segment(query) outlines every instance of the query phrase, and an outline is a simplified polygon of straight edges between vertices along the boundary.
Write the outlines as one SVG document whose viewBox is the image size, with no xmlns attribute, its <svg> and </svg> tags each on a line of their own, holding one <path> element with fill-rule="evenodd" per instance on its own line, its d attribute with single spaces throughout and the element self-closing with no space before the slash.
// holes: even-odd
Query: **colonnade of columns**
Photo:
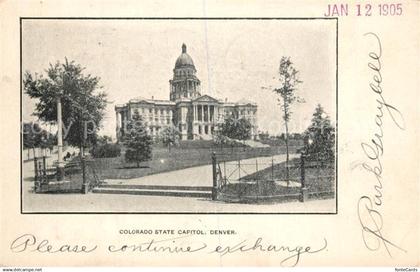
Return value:
<svg viewBox="0 0 420 272">
<path fill-rule="evenodd" d="M 215 105 L 207 104 L 197 104 L 193 106 L 193 129 L 194 139 L 205 138 L 209 138 L 213 135 L 216 126 L 217 116 L 217 109 L 218 109 Z"/>
<path fill-rule="evenodd" d="M 213 105 L 207 105 L 199 104 L 197 105 L 193 105 L 193 121 L 197 122 L 214 122 L 214 118 L 215 114 L 217 108 Z"/>
</svg>

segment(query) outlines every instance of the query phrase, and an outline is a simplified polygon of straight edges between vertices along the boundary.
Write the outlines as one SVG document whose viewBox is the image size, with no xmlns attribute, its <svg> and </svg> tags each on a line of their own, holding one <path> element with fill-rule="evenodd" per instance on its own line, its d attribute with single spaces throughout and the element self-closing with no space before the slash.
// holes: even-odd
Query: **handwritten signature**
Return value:
<svg viewBox="0 0 420 272">
<path fill-rule="evenodd" d="M 246 239 L 236 243 L 230 244 L 211 246 L 204 242 L 191 240 L 191 241 L 185 239 L 191 236 L 183 236 L 179 237 L 173 237 L 168 239 L 158 240 L 152 239 L 145 242 L 141 242 L 132 244 L 108 245 L 105 247 L 106 253 L 117 254 L 131 253 L 133 252 L 142 253 L 147 252 L 156 253 L 185 254 L 199 252 L 203 252 L 209 254 L 218 254 L 222 256 L 229 254 L 256 251 L 260 253 L 275 253 L 280 254 L 280 265 L 285 266 L 296 266 L 300 261 L 303 255 L 319 253 L 327 248 L 327 240 L 324 238 L 321 246 L 314 248 L 308 245 L 287 246 L 287 245 L 276 244 L 266 241 L 261 237 L 254 240 L 250 240 Z M 47 239 L 38 240 L 34 234 L 24 234 L 13 240 L 10 246 L 10 250 L 15 253 L 30 252 L 47 253 L 51 254 L 62 253 L 90 253 L 98 250 L 100 246 L 96 245 L 64 244 L 57 245 Z"/>
<path fill-rule="evenodd" d="M 398 246 L 383 235 L 384 222 L 380 209 L 383 204 L 383 200 L 384 182 L 382 174 L 383 170 L 382 160 L 385 150 L 383 140 L 384 136 L 383 125 L 383 119 L 386 113 L 399 130 L 405 130 L 405 121 L 401 112 L 384 98 L 382 84 L 383 78 L 381 73 L 383 48 L 379 36 L 374 33 L 370 32 L 365 34 L 366 37 L 375 39 L 377 49 L 369 52 L 369 61 L 368 66 L 373 74 L 369 87 L 377 96 L 376 101 L 376 114 L 374 118 L 376 130 L 377 130 L 369 142 L 362 142 L 361 145 L 363 152 L 368 161 L 362 164 L 363 168 L 369 173 L 373 175 L 375 182 L 373 186 L 373 197 L 363 195 L 358 202 L 358 215 L 359 221 L 362 227 L 362 235 L 365 246 L 372 251 L 377 251 L 383 245 L 389 256 L 392 257 L 390 246 L 406 252 L 405 250 Z"/>
</svg>

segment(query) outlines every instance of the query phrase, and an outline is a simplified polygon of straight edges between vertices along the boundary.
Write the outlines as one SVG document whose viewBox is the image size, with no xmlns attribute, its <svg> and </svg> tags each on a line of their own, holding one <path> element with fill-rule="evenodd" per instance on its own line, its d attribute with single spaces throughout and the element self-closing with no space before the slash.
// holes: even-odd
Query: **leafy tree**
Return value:
<svg viewBox="0 0 420 272">
<path fill-rule="evenodd" d="M 112 137 L 105 135 L 101 136 L 98 136 L 95 140 L 94 145 L 103 145 L 112 143 Z"/>
<path fill-rule="evenodd" d="M 213 140 L 216 145 L 220 145 L 218 146 L 222 149 L 224 148 L 222 147 L 230 142 L 230 138 L 224 135 L 219 131 L 218 132 L 214 134 L 214 136 Z"/>
<path fill-rule="evenodd" d="M 45 148 L 48 148 L 50 153 L 50 155 L 52 151 L 55 145 L 56 147 L 57 143 L 57 135 L 49 133 L 48 134 L 45 144 Z"/>
<path fill-rule="evenodd" d="M 289 57 L 282 57 L 280 61 L 279 72 L 279 77 L 280 87 L 272 90 L 282 98 L 279 100 L 283 114 L 283 119 L 285 123 L 285 133 L 286 155 L 286 178 L 289 183 L 289 138 L 288 123 L 290 119 L 292 113 L 291 109 L 291 105 L 295 102 L 299 100 L 295 93 L 297 85 L 303 81 L 299 81 L 298 72 L 293 65 Z"/>
<path fill-rule="evenodd" d="M 264 132 L 260 132 L 259 135 L 258 133 L 259 139 L 264 141 L 269 139 L 270 135 L 269 135 L 268 131 Z"/>
<path fill-rule="evenodd" d="M 251 136 L 251 130 L 252 126 L 248 119 L 242 118 L 238 119 L 231 116 L 229 116 L 229 117 L 225 119 L 224 123 L 221 124 L 220 133 L 222 135 L 228 137 L 232 139 L 242 140 L 246 140 L 250 138 Z"/>
<path fill-rule="evenodd" d="M 43 121 L 52 123 L 57 121 L 57 97 L 61 97 L 62 109 L 63 132 L 64 139 L 69 145 L 76 146 L 83 150 L 84 146 L 89 144 L 94 140 L 99 129 L 104 116 L 107 103 L 106 92 L 96 92 L 101 88 L 99 85 L 99 78 L 93 76 L 84 74 L 84 68 L 72 61 L 65 60 L 63 64 L 59 62 L 50 65 L 46 72 L 46 76 L 26 72 L 24 76 L 24 90 L 28 96 L 38 100 L 33 114 Z"/>
<path fill-rule="evenodd" d="M 179 144 L 180 134 L 176 127 L 172 126 L 168 126 L 163 129 L 160 134 L 160 138 L 163 144 L 167 146 L 170 152 L 171 146 L 177 145 Z"/>
<path fill-rule="evenodd" d="M 138 167 L 140 167 L 140 163 L 151 159 L 152 145 L 152 137 L 148 134 L 145 126 L 141 117 L 136 110 L 131 119 L 127 125 L 127 129 L 126 133 L 124 137 L 124 144 L 126 147 L 125 159 L 129 162 L 136 162 Z"/>
<path fill-rule="evenodd" d="M 23 126 L 23 132 L 22 130 L 23 138 L 23 142 L 24 148 L 28 148 L 28 159 L 29 157 L 29 150 L 32 149 L 33 151 L 33 157 L 37 156 L 36 155 L 35 152 L 35 148 L 39 147 L 41 143 L 41 134 L 42 130 L 38 123 L 35 123 L 31 122 L 29 123 L 24 123 Z"/>
<path fill-rule="evenodd" d="M 45 152 L 46 149 L 49 149 L 50 151 L 51 152 L 55 144 L 56 146 L 57 142 L 57 139 L 55 135 L 53 135 L 45 130 L 42 130 L 40 133 L 40 140 L 39 147 Z"/>
<path fill-rule="evenodd" d="M 307 129 L 304 134 L 306 139 L 305 144 L 305 151 L 308 156 L 310 160 L 329 161 L 334 161 L 335 155 L 335 128 L 331 124 L 329 117 L 325 114 L 324 110 L 319 103 L 316 108 L 312 118 L 311 125 Z"/>
<path fill-rule="evenodd" d="M 251 132 L 252 126 L 249 120 L 244 118 L 240 118 L 237 123 L 236 137 L 233 138 L 240 140 L 244 140 L 243 141 L 251 138 Z"/>
<path fill-rule="evenodd" d="M 29 156 L 29 150 L 32 149 L 35 158 L 35 148 L 40 148 L 44 150 L 48 148 L 51 151 L 53 147 L 56 143 L 56 137 L 44 129 L 42 129 L 38 123 L 31 122 L 23 124 L 23 132 L 22 130 L 23 138 L 23 142 L 24 148 L 28 148 L 28 158 Z"/>
<path fill-rule="evenodd" d="M 119 157 L 121 154 L 121 149 L 120 145 L 112 143 L 112 138 L 109 136 L 105 135 L 103 136 L 98 136 L 94 141 L 93 146 L 90 150 L 90 154 L 95 158 L 106 158 Z"/>
<path fill-rule="evenodd" d="M 101 144 L 94 145 L 90 151 L 90 152 L 94 158 L 108 158 L 119 157 L 121 154 L 121 148 L 118 144 L 108 143 Z"/>
</svg>

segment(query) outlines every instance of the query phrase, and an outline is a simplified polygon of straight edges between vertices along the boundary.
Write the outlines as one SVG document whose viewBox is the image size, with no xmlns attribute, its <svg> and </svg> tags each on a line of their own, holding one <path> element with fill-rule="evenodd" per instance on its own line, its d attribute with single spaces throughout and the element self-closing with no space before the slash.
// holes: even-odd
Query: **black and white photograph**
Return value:
<svg viewBox="0 0 420 272">
<path fill-rule="evenodd" d="M 419 243 L 418 99 L 420 50 L 418 45 L 419 1 L 386 2 L 378 0 L 366 2 L 272 0 L 268 1 L 148 0 L 25 0 L 2 0 L 0 4 L 0 62 L 2 179 L 0 183 L 0 267 L 5 271 L 41 271 L 53 269 L 157 270 L 265 269 L 334 270 L 344 267 L 418 271 Z"/>
<path fill-rule="evenodd" d="M 337 171 L 338 107 L 337 20 L 330 18 L 261 19 L 251 18 L 26 18 L 21 20 L 21 213 L 128 213 L 213 214 L 337 214 Z"/>
</svg>

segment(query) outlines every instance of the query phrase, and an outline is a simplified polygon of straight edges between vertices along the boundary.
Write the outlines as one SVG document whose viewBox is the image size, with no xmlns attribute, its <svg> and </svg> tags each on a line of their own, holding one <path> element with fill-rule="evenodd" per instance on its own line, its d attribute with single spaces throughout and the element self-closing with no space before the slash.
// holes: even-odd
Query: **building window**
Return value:
<svg viewBox="0 0 420 272">
<path fill-rule="evenodd" d="M 205 129 L 205 134 L 208 134 L 208 126 L 206 124 Z"/>
<path fill-rule="evenodd" d="M 152 109 L 150 107 L 149 111 L 150 115 L 152 113 Z"/>
<path fill-rule="evenodd" d="M 197 127 L 199 128 L 199 134 L 202 134 L 202 127 L 201 126 Z"/>
</svg>

